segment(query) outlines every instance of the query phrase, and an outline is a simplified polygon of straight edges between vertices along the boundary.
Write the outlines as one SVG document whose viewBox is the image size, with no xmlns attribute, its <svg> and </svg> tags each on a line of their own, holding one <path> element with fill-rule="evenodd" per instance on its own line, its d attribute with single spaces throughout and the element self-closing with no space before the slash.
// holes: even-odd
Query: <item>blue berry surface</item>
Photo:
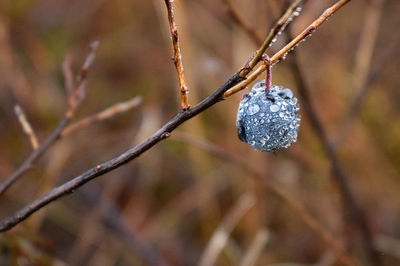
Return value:
<svg viewBox="0 0 400 266">
<path fill-rule="evenodd" d="M 266 94 L 266 90 L 265 79 L 256 83 L 253 87 L 250 93 L 246 94 L 240 102 L 238 111 L 236 124 L 238 128 L 238 135 L 239 139 L 247 143 L 256 149 L 263 151 L 274 151 L 283 148 L 288 148 L 294 142 L 296 142 L 301 119 L 298 113 L 299 107 L 291 89 L 285 88 L 280 86 L 272 85 L 268 94 Z"/>
</svg>

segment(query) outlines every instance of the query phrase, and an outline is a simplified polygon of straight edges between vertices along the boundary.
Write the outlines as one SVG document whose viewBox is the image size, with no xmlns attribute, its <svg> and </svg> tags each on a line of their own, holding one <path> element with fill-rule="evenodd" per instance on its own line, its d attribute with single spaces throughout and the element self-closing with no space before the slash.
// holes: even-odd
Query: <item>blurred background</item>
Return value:
<svg viewBox="0 0 400 266">
<path fill-rule="evenodd" d="M 74 193 L 47 206 L 13 229 L 0 235 L 0 265 L 198 265 L 279 265 L 340 265 L 337 256 L 316 231 L 309 227 L 302 217 L 260 179 L 270 179 L 311 214 L 348 252 L 359 265 L 372 265 L 357 227 L 348 223 L 340 189 L 332 175 L 330 158 L 307 113 L 301 108 L 302 121 L 298 141 L 288 149 L 270 153 L 259 152 L 239 140 L 235 123 L 238 104 L 245 90 L 212 107 L 179 127 L 168 140 L 162 142 L 132 162 L 88 183 Z M 41 143 L 53 131 L 68 106 L 62 65 L 68 57 L 76 76 L 88 52 L 88 45 L 98 36 L 100 44 L 86 83 L 86 97 L 73 119 L 72 123 L 137 96 L 143 97 L 140 105 L 106 120 L 83 127 L 60 139 L 0 198 L 0 218 L 5 218 L 57 185 L 64 183 L 86 170 L 119 154 L 150 136 L 180 109 L 176 71 L 171 59 L 172 51 L 164 1 L 88 0 L 1 0 L 0 5 L 0 181 L 5 180 L 33 150 L 13 110 L 16 103 L 21 106 Z M 273 68 L 273 83 L 293 89 L 298 97 L 298 87 L 291 62 L 296 57 L 315 111 L 338 158 L 354 197 L 365 212 L 382 265 L 400 265 L 400 76 L 397 71 L 400 65 L 400 2 L 396 0 L 352 1 L 336 13 L 290 55 Z M 183 61 L 190 90 L 189 102 L 193 106 L 217 88 L 245 63 L 257 48 L 254 39 L 233 18 L 225 0 L 176 0 L 175 13 L 181 40 Z M 231 4 L 262 39 L 287 6 L 286 0 L 236 0 Z M 309 0 L 288 31 L 294 37 L 335 1 Z M 288 36 L 283 33 L 267 52 L 271 56 L 288 42 Z M 246 161 L 252 171 L 238 162 Z"/>
</svg>

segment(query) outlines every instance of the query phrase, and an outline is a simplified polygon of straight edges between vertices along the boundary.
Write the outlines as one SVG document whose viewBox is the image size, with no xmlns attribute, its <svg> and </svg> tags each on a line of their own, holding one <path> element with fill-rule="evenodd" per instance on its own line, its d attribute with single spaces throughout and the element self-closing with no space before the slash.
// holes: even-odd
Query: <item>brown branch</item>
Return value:
<svg viewBox="0 0 400 266">
<path fill-rule="evenodd" d="M 158 131 L 138 145 L 111 159 L 88 170 L 64 184 L 54 188 L 47 193 L 27 205 L 13 215 L 0 221 L 0 231 L 6 231 L 10 229 L 27 218 L 34 213 L 50 203 L 68 194 L 72 193 L 77 189 L 86 183 L 95 178 L 105 174 L 123 165 L 136 158 L 151 148 L 159 142 L 169 137 L 171 132 L 186 121 L 197 115 L 217 103 L 223 100 L 224 93 L 233 87 L 244 79 L 238 71 L 229 78 L 226 82 L 198 104 L 190 109 L 182 110 L 163 125 Z M 247 67 L 250 73 L 252 68 Z"/>
<path fill-rule="evenodd" d="M 102 111 L 81 120 L 72 124 L 64 129 L 61 134 L 61 137 L 64 137 L 82 128 L 97 122 L 100 122 L 111 118 L 117 115 L 128 111 L 138 106 L 142 101 L 142 96 L 137 96 L 127 101 L 118 103 L 111 106 Z"/>
<path fill-rule="evenodd" d="M 28 137 L 32 146 L 33 150 L 34 150 L 38 149 L 39 145 L 38 139 L 37 138 L 23 110 L 19 105 L 16 105 L 14 108 L 15 113 L 22 127 L 23 131 Z"/>
<path fill-rule="evenodd" d="M 325 10 L 321 16 L 312 23 L 301 33 L 290 42 L 273 56 L 271 58 L 271 63 L 274 64 L 281 60 L 285 58 L 288 53 L 297 45 L 318 28 L 327 18 L 333 14 L 343 6 L 352 0 L 340 0 L 333 5 L 329 8 Z M 266 65 L 261 65 L 248 76 L 247 75 L 247 79 L 238 84 L 226 92 L 224 95 L 225 98 L 230 96 L 245 88 L 247 86 L 259 76 L 263 72 L 266 70 Z"/>
<path fill-rule="evenodd" d="M 340 189 L 344 202 L 345 206 L 348 210 L 347 215 L 351 217 L 351 221 L 357 226 L 361 233 L 363 238 L 363 243 L 370 262 L 373 265 L 380 265 L 380 258 L 374 246 L 372 233 L 370 229 L 363 209 L 359 205 L 348 183 L 349 178 L 341 164 L 334 148 L 328 138 L 325 130 L 312 104 L 310 94 L 309 96 L 307 85 L 303 77 L 300 67 L 294 57 L 291 61 L 291 67 L 297 86 L 300 97 L 302 100 L 302 104 L 305 111 L 310 120 L 315 132 L 321 141 L 326 154 L 330 160 L 334 179 L 337 183 Z"/>
<path fill-rule="evenodd" d="M 15 182 L 48 150 L 50 146 L 54 144 L 60 137 L 62 132 L 67 125 L 74 114 L 77 108 L 82 100 L 82 92 L 84 89 L 84 84 L 87 74 L 87 72 L 92 63 L 94 59 L 94 53 L 96 48 L 98 44 L 97 40 L 90 45 L 91 50 L 84 62 L 81 72 L 78 78 L 74 88 L 69 98 L 68 103 L 68 107 L 63 118 L 62 118 L 57 126 L 44 142 L 28 156 L 24 162 L 20 165 L 18 169 L 5 179 L 0 185 L 0 196 Z"/>
<path fill-rule="evenodd" d="M 294 198 L 285 190 L 268 177 L 266 173 L 255 168 L 250 165 L 247 160 L 240 156 L 228 152 L 216 145 L 207 141 L 199 139 L 189 135 L 178 132 L 180 133 L 175 134 L 175 139 L 178 139 L 194 145 L 211 153 L 223 159 L 231 161 L 235 165 L 243 168 L 253 176 L 257 178 L 257 182 L 264 185 L 277 195 L 293 209 L 299 216 L 301 220 L 310 227 L 313 231 L 317 233 L 322 240 L 335 252 L 344 265 L 357 265 L 343 250 L 332 235 L 326 230 L 323 227 L 307 210 L 298 200 Z"/>
<path fill-rule="evenodd" d="M 178 76 L 180 90 L 181 100 L 181 108 L 184 110 L 190 108 L 190 106 L 188 103 L 188 96 L 189 90 L 187 85 L 184 73 L 184 69 L 182 59 L 179 42 L 179 37 L 177 28 L 174 16 L 174 10 L 173 8 L 174 0 L 164 0 L 167 8 L 170 31 L 172 41 L 174 50 L 173 61 L 175 65 Z"/>
<path fill-rule="evenodd" d="M 71 119 L 78 107 L 82 101 L 85 93 L 85 83 L 88 71 L 88 70 L 93 63 L 93 62 L 95 58 L 95 52 L 100 41 L 96 40 L 91 43 L 89 47 L 90 51 L 85 60 L 83 65 L 81 69 L 80 75 L 78 77 L 74 87 L 69 98 L 68 104 L 68 108 L 66 113 L 65 116 L 67 119 Z"/>
<path fill-rule="evenodd" d="M 301 4 L 302 0 L 296 0 L 289 6 L 285 12 L 281 17 L 275 24 L 269 32 L 267 36 L 261 46 L 256 52 L 253 58 L 241 69 L 239 73 L 240 77 L 246 77 L 249 72 L 261 61 L 262 56 L 266 50 L 270 45 L 278 34 L 283 31 L 287 24 L 289 23 L 300 4 Z"/>
</svg>

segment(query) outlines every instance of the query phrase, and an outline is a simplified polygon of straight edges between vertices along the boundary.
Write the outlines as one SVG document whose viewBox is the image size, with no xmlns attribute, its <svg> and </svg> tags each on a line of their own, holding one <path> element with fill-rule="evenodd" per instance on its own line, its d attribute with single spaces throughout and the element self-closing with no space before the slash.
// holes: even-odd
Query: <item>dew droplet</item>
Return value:
<svg viewBox="0 0 400 266">
<path fill-rule="evenodd" d="M 249 115 L 253 115 L 257 113 L 260 109 L 259 105 L 255 104 L 252 104 L 248 109 L 248 111 Z"/>
<path fill-rule="evenodd" d="M 275 112 L 279 111 L 280 107 L 279 106 L 274 104 L 275 105 L 271 105 L 270 108 L 270 110 L 271 112 Z"/>
</svg>

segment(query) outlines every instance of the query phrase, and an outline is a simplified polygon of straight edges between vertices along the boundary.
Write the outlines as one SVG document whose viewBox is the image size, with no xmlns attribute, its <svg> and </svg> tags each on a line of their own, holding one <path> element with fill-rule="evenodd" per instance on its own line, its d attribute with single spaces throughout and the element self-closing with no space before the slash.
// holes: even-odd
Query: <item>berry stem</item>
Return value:
<svg viewBox="0 0 400 266">
<path fill-rule="evenodd" d="M 271 61 L 268 55 L 264 54 L 262 58 L 266 67 L 266 87 L 265 91 L 267 95 L 270 91 L 272 82 L 272 75 L 271 70 L 272 66 Z"/>
</svg>

